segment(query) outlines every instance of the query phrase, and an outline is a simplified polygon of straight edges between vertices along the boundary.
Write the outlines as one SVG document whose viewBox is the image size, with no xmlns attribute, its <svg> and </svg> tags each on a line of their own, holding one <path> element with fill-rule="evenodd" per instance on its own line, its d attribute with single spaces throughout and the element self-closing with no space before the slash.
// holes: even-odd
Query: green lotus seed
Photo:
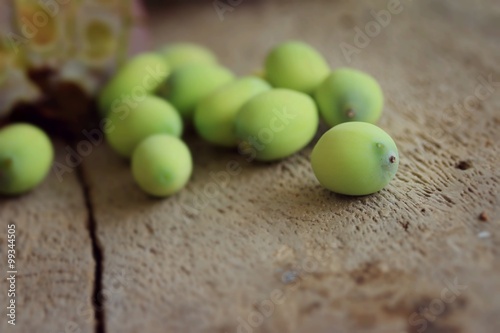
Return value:
<svg viewBox="0 0 500 333">
<path fill-rule="evenodd" d="M 308 144 L 315 135 L 319 121 L 318 113 L 314 102 L 311 97 L 305 94 L 287 89 L 273 89 L 255 96 L 242 106 L 236 117 L 236 132 L 238 137 L 242 142 L 240 146 L 240 153 L 249 154 L 258 160 L 267 161 L 282 159 L 297 152 Z"/>
<path fill-rule="evenodd" d="M 256 77 L 249 76 L 230 83 L 222 87 L 201 101 L 196 108 L 194 115 L 194 124 L 197 131 L 201 137 L 214 144 L 229 147 L 237 146 L 238 142 L 235 127 L 235 119 L 238 112 L 242 105 L 252 97 L 260 93 L 271 89 L 271 86 L 265 81 Z"/>
<path fill-rule="evenodd" d="M 266 80 L 266 74 L 264 70 L 265 69 L 256 69 L 252 71 L 248 74 L 251 76 L 257 77 L 261 79 Z"/>
<path fill-rule="evenodd" d="M 135 150 L 132 157 L 132 171 L 134 179 L 141 189 L 147 193 L 154 196 L 163 197 L 171 195 L 182 189 L 188 181 L 192 172 L 192 158 L 189 150 L 185 143 L 175 137 L 162 134 L 158 134 L 149 137 L 140 143 Z"/>
<path fill-rule="evenodd" d="M 323 56 L 310 46 L 302 42 L 294 41 L 290 41 L 277 45 L 268 55 L 265 62 L 265 71 L 267 79 L 273 86 L 292 89 L 309 94 L 313 92 L 317 87 L 328 75 L 330 71 L 329 67 Z"/>
<path fill-rule="evenodd" d="M 23 193 L 32 189 L 44 180 L 48 173 L 52 164 L 54 156 L 54 150 L 51 142 L 48 136 L 40 129 L 30 124 L 19 123 L 4 127 L 0 132 L 0 193 L 8 195 L 17 195 Z"/>
<path fill-rule="evenodd" d="M 341 68 L 330 74 L 322 83 L 315 92 L 314 96 L 318 105 L 320 112 L 328 125 L 332 126 L 349 121 L 360 121 L 372 123 L 376 123 L 381 116 L 383 104 L 383 94 L 381 88 L 375 79 L 364 72 L 349 68 Z"/>
<path fill-rule="evenodd" d="M 173 71 L 167 80 L 164 86 L 161 87 L 158 93 L 170 101 L 185 119 L 190 119 L 198 102 L 213 92 L 218 88 L 228 83 L 234 79 L 234 74 L 227 69 L 216 65 L 196 64 L 190 64 L 179 68 Z"/>
<path fill-rule="evenodd" d="M 108 118 L 110 128 L 106 133 L 106 137 L 111 147 L 122 156 L 127 157 L 131 156 L 136 146 L 143 140 L 149 136 L 162 133 L 179 137 L 182 134 L 183 126 L 181 117 L 172 105 L 166 101 L 156 96 L 145 96 L 142 100 L 133 107 L 121 110 L 121 112 L 113 111 Z"/>
<path fill-rule="evenodd" d="M 174 43 L 166 46 L 159 52 L 167 62 L 171 69 L 174 70 L 178 68 L 187 64 L 191 64 L 195 63 L 202 64 L 217 64 L 217 60 L 215 55 L 211 51 L 204 47 L 196 44 L 188 43 Z"/>
<path fill-rule="evenodd" d="M 170 70 L 164 59 L 160 55 L 153 53 L 143 53 L 133 58 L 121 68 L 118 71 L 114 77 L 105 85 L 98 98 L 98 105 L 100 114 L 104 117 L 112 110 L 127 104 L 131 101 L 134 102 L 146 94 L 154 93 L 158 88 L 166 79 Z"/>
<path fill-rule="evenodd" d="M 327 131 L 318 141 L 311 154 L 311 162 L 314 173 L 322 186 L 334 192 L 347 195 L 366 195 L 377 192 L 386 186 L 394 177 L 397 171 L 399 163 L 398 150 L 394 141 L 387 133 L 378 127 L 369 123 L 361 122 L 348 122 L 336 126 Z"/>
</svg>

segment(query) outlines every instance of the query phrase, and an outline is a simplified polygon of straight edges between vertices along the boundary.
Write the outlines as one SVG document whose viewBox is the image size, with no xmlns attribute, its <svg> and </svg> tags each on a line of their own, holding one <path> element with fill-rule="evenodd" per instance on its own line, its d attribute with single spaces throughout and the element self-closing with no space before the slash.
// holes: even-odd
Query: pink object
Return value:
<svg viewBox="0 0 500 333">
<path fill-rule="evenodd" d="M 136 23 L 132 28 L 130 33 L 130 37 L 131 43 L 128 51 L 129 55 L 134 55 L 143 51 L 151 49 L 151 41 L 150 37 L 149 32 L 146 25 L 147 14 L 140 0 L 133 0 L 132 8 L 133 14 L 133 19 Z"/>
</svg>

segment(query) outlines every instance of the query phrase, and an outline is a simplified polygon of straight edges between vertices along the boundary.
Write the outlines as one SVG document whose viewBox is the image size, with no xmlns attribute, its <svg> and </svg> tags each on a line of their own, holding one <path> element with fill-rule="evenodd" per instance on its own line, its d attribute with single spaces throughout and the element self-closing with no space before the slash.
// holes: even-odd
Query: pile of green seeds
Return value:
<svg viewBox="0 0 500 333">
<path fill-rule="evenodd" d="M 399 164 L 398 150 L 390 136 L 374 124 L 381 116 L 383 105 L 383 93 L 375 79 L 366 73 L 350 68 L 331 69 L 322 55 L 309 45 L 298 41 L 288 41 L 275 46 L 266 57 L 262 75 L 251 75 L 237 78 L 230 70 L 220 65 L 212 52 L 202 46 L 186 43 L 168 45 L 159 51 L 140 54 L 123 66 L 101 91 L 98 100 L 100 116 L 113 122 L 114 126 L 105 132 L 108 143 L 119 155 L 131 160 L 132 174 L 138 186 L 149 195 L 160 197 L 169 196 L 181 190 L 189 181 L 193 168 L 192 156 L 188 146 L 181 140 L 185 124 L 192 124 L 201 138 L 216 146 L 234 148 L 241 152 L 253 148 L 255 161 L 275 161 L 289 157 L 306 147 L 315 136 L 321 118 L 330 128 L 317 142 L 311 155 L 312 169 L 320 184 L 333 192 L 348 195 L 365 195 L 379 191 L 394 178 Z M 37 149 L 37 154 L 43 154 L 43 167 L 31 178 L 24 176 L 25 169 L 15 167 L 16 162 L 8 143 L 0 145 L 0 193 L 17 193 L 25 191 L 39 183 L 47 172 L 53 152 L 49 148 Z M 9 132 L 16 130 L 8 127 L 0 131 L 0 143 L 9 140 Z M 29 163 L 29 159 L 21 153 L 24 163 Z M 38 140 L 41 146 L 46 140 Z"/>
</svg>

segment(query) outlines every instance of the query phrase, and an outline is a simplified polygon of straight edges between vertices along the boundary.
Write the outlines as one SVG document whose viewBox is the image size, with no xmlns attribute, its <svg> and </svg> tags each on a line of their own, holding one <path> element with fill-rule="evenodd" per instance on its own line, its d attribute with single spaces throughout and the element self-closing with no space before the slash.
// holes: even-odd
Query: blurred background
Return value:
<svg viewBox="0 0 500 333">
<path fill-rule="evenodd" d="M 323 54 L 332 67 L 351 66 L 367 71 L 380 80 L 388 72 L 376 73 L 382 64 L 392 63 L 415 67 L 415 80 L 421 70 L 429 67 L 427 61 L 440 62 L 452 71 L 451 61 L 456 57 L 452 49 L 459 44 L 475 43 L 474 33 L 494 42 L 497 31 L 494 17 L 499 18 L 499 6 L 492 0 L 470 2 L 393 0 L 347 2 L 320 0 L 308 1 L 286 0 L 262 1 L 238 0 L 159 1 L 121 0 L 92 1 L 32 0 L 1 0 L 0 5 L 0 28 L 2 36 L 0 47 L 0 120 L 14 115 L 14 120 L 33 119 L 40 121 L 50 120 L 50 127 L 76 132 L 88 121 L 93 105 L 92 99 L 118 66 L 133 54 L 158 48 L 166 43 L 188 41 L 202 44 L 212 49 L 220 59 L 221 63 L 241 75 L 260 70 L 264 57 L 272 46 L 283 40 L 300 39 L 314 46 Z M 433 47 L 423 50 L 421 43 L 435 45 L 436 53 L 432 54 Z M 486 9 L 492 14 L 487 17 L 479 15 Z M 482 43 L 479 47 L 496 47 Z"/>
</svg>

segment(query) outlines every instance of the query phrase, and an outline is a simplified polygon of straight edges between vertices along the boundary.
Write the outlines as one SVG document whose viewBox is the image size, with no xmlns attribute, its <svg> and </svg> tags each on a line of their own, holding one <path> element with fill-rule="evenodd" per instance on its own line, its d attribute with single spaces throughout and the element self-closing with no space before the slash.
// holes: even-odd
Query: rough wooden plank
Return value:
<svg viewBox="0 0 500 333">
<path fill-rule="evenodd" d="M 84 162 L 104 256 L 103 289 L 109 294 L 105 304 L 107 332 L 395 332 L 498 332 L 500 328 L 500 299 L 496 296 L 500 286 L 500 207 L 499 196 L 500 86 L 494 86 L 486 98 L 472 100 L 481 75 L 500 82 L 498 4 L 492 1 L 481 6 L 464 1 L 402 1 L 404 9 L 348 63 L 339 46 L 343 42 L 353 44 L 355 26 L 363 27 L 373 19 L 369 11 L 387 9 L 387 1 L 366 2 L 296 1 L 292 3 L 244 2 L 226 15 L 222 23 L 209 2 L 160 12 L 152 23 L 157 44 L 177 40 L 194 40 L 214 48 L 224 63 L 242 75 L 258 67 L 268 49 L 278 40 L 301 37 L 322 50 L 333 67 L 349 65 L 368 71 L 380 81 L 387 99 L 381 124 L 395 139 L 400 149 L 401 165 L 396 179 L 380 193 L 362 198 L 346 198 L 328 193 L 316 183 L 308 162 L 310 147 L 294 157 L 275 164 L 253 164 L 233 152 L 217 150 L 194 138 L 189 138 L 196 164 L 193 179 L 182 193 L 166 200 L 148 199 L 133 183 L 127 163 L 114 155 L 106 145 L 98 148 Z M 224 171 L 231 160 L 241 166 L 237 175 L 214 179 Z M 488 223 L 477 219 L 482 210 L 488 213 Z"/>
<path fill-rule="evenodd" d="M 87 229 L 88 215 L 81 186 L 74 172 L 65 175 L 61 182 L 54 172 L 39 187 L 27 194 L 16 198 L 0 198 L 0 253 L 1 261 L 0 302 L 2 309 L 2 320 L 0 320 L 0 332 L 52 332 L 56 333 L 77 332 L 94 332 L 94 309 L 91 301 L 94 283 L 94 261 L 92 255 L 92 243 Z M 9 286 L 6 279 L 7 261 L 7 224 L 15 224 L 16 236 L 16 317 L 15 328 L 7 323 L 6 310 L 9 301 L 7 293 Z M 63 162 L 65 156 L 64 145 L 58 141 L 56 145 L 57 154 L 56 160 Z"/>
</svg>

